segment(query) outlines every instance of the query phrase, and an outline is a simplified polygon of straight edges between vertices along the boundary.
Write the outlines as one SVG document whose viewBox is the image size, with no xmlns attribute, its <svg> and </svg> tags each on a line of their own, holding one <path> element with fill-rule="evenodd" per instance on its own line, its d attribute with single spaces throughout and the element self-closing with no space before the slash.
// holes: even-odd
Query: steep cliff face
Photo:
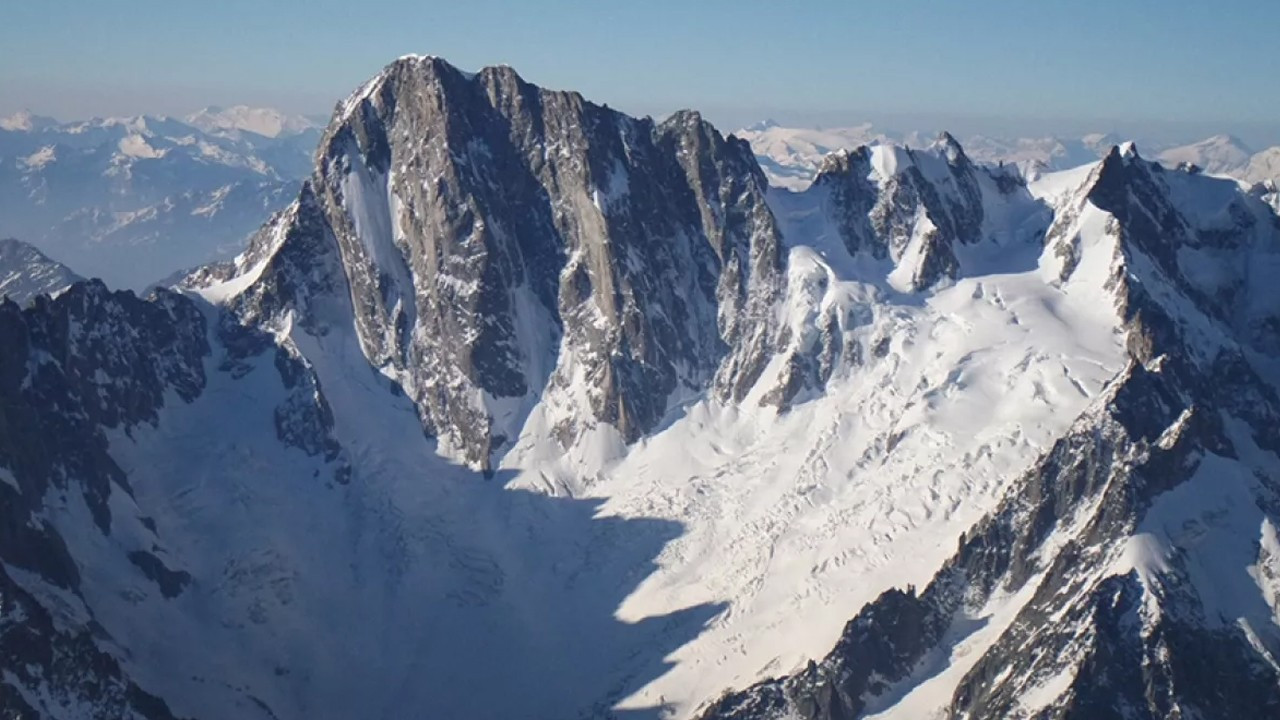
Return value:
<svg viewBox="0 0 1280 720">
<path fill-rule="evenodd" d="M 1045 251 L 1063 282 L 1086 272 L 1103 277 L 1127 338 L 1129 364 L 1061 439 L 1010 488 L 1005 502 L 961 538 L 958 549 L 923 589 L 889 589 L 850 621 L 830 655 L 800 672 L 719 698 L 701 718 L 849 718 L 881 713 L 886 717 L 1239 717 L 1280 712 L 1280 635 L 1275 535 L 1280 516 L 1280 446 L 1271 430 L 1280 420 L 1274 361 L 1269 358 L 1278 295 L 1256 271 L 1280 259 L 1280 239 L 1273 215 L 1235 184 L 1166 170 L 1142 160 L 1132 148 L 1116 148 L 1061 205 Z"/>
<path fill-rule="evenodd" d="M 401 58 L 344 103 L 321 143 L 317 172 L 304 196 L 306 219 L 295 208 L 270 233 L 294 236 L 310 233 L 305 243 L 334 242 L 344 281 L 247 290 L 299 304 L 326 293 L 348 294 L 361 345 L 370 362 L 399 384 L 419 407 L 426 430 L 439 438 L 443 452 L 477 468 L 492 468 L 495 454 L 509 448 L 535 404 L 566 447 L 602 423 L 629 443 L 653 428 L 676 399 L 711 389 L 724 398 L 741 397 L 757 377 L 771 350 L 774 304 L 781 285 L 780 238 L 764 198 L 765 182 L 745 143 L 723 137 L 695 113 L 679 113 L 661 123 L 630 118 L 569 93 L 537 89 L 503 66 L 468 75 L 436 58 Z"/>
</svg>

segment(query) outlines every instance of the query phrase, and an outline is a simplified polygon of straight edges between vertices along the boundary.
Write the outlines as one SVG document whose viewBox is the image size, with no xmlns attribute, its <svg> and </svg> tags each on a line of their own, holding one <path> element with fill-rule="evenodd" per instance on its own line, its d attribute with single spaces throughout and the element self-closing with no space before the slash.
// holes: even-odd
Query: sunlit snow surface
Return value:
<svg viewBox="0 0 1280 720">
<path fill-rule="evenodd" d="M 784 194 L 775 209 L 790 237 L 806 239 L 790 246 L 791 310 L 807 302 L 839 306 L 863 320 L 855 332 L 864 348 L 885 347 L 882 358 L 869 351 L 862 366 L 844 368 L 822 395 L 780 416 L 749 401 L 734 410 L 697 402 L 663 432 L 635 448 L 587 493 L 607 499 L 605 513 L 675 519 L 686 528 L 658 557 L 659 567 L 619 609 L 620 618 L 633 620 L 699 603 L 730 602 L 704 633 L 674 653 L 675 669 L 624 702 L 623 707 L 704 700 L 767 675 L 788 672 L 827 652 L 855 610 L 890 586 L 924 585 L 955 547 L 959 535 L 993 506 L 1001 490 L 1067 427 L 1123 364 L 1122 338 L 1116 333 L 1115 301 L 1104 290 L 1115 245 L 1087 215 L 1080 231 L 1087 248 L 1079 270 L 1064 287 L 1055 282 L 1057 266 L 1040 267 L 1040 244 L 969 248 L 970 265 L 983 271 L 933 293 L 899 295 L 887 285 L 884 267 L 848 255 L 839 240 L 820 227 L 796 227 L 811 209 L 790 207 Z M 1079 189 L 1088 172 L 1048 177 L 1035 193 Z"/>
<path fill-rule="evenodd" d="M 774 206 L 789 244 L 789 295 L 779 310 L 791 324 L 818 313 L 838 313 L 862 350 L 862 362 L 842 365 L 823 392 L 782 414 L 758 401 L 780 368 L 767 369 L 756 393 L 734 408 L 695 397 L 672 413 L 661 430 L 620 455 L 617 434 L 602 429 L 563 454 L 547 432 L 559 408 L 535 407 L 514 447 L 491 480 L 441 460 L 423 437 L 413 410 L 366 361 L 348 323 L 317 339 L 295 326 L 277 330 L 313 364 L 338 424 L 334 431 L 358 471 L 349 484 L 335 482 L 330 467 L 276 441 L 271 412 L 284 394 L 268 354 L 241 380 L 219 371 L 220 349 L 207 362 L 210 385 L 195 403 L 167 402 L 158 425 L 112 435 L 111 451 L 128 474 L 137 500 L 196 581 L 180 596 L 167 600 L 120 559 L 149 536 L 135 509 L 115 506 L 113 535 L 68 535 L 99 621 L 131 656 L 140 683 L 169 700 L 176 715 L 263 716 L 252 699 L 308 717 L 401 717 L 405 708 L 430 708 L 434 716 L 564 718 L 598 715 L 614 705 L 639 717 L 683 716 L 724 689 L 788 671 L 828 650 L 848 618 L 887 587 L 925 583 L 966 530 L 1121 368 L 1123 352 L 1112 299 L 1104 288 L 1116 254 L 1102 214 L 1076 197 L 1089 171 L 1046 177 L 1032 192 L 1063 206 L 1077 204 L 1082 261 L 1067 283 L 1035 234 L 1036 207 L 1012 208 L 1002 222 L 1027 234 L 963 248 L 960 280 L 921 294 L 895 291 L 887 264 L 850 256 L 826 224 L 819 196 L 776 195 Z M 262 270 L 202 291 L 210 303 L 227 302 Z M 66 515 L 60 527 L 93 528 L 75 499 L 48 512 Z M 349 319 L 350 306 L 311 309 Z"/>
</svg>

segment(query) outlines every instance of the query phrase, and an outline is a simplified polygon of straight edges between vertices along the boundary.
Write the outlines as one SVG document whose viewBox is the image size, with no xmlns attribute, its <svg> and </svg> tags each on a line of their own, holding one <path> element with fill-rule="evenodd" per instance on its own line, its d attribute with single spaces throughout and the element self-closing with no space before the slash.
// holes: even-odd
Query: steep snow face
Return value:
<svg viewBox="0 0 1280 720">
<path fill-rule="evenodd" d="M 38 294 L 57 294 L 81 279 L 70 269 L 40 253 L 34 246 L 12 239 L 0 239 L 0 296 L 7 297 L 22 306 Z"/>
<path fill-rule="evenodd" d="M 778 193 L 778 202 L 786 207 L 784 212 L 807 224 L 792 231 L 800 235 L 834 235 L 851 255 L 891 262 L 890 283 L 898 292 L 916 292 L 972 272 L 983 271 L 991 259 L 1034 243 L 1047 225 L 1050 214 L 1046 206 L 1029 195 L 1021 178 L 1012 170 L 982 167 L 972 162 L 952 137 L 945 134 L 933 145 L 919 151 L 891 144 L 830 155 L 812 189 L 794 197 Z"/>
<path fill-rule="evenodd" d="M 178 716 L 392 718 L 420 712 L 447 717 L 575 717 L 587 714 L 661 671 L 664 656 L 693 635 L 718 608 L 700 605 L 635 624 L 617 620 L 612 611 L 649 567 L 651 557 L 679 528 L 657 518 L 597 517 L 598 503 L 511 490 L 440 458 L 420 430 L 415 408 L 369 365 L 350 326 L 318 336 L 281 328 L 317 379 L 343 459 L 333 460 L 277 441 L 281 407 L 292 407 L 272 352 L 238 361 L 236 371 L 210 371 L 210 384 L 196 404 L 168 409 L 156 427 L 111 435 L 112 453 L 135 481 L 136 511 L 155 523 L 169 567 L 210 581 L 167 599 L 116 555 L 86 539 L 70 540 L 73 553 L 95 560 L 86 596 L 116 642 L 132 649 L 137 681 L 167 698 Z M 144 528 L 126 530 L 123 519 L 117 537 L 150 536 Z M 226 475 L 228 456 L 247 472 Z M 476 696 L 489 686 L 503 689 L 487 699 Z M 210 425 L 226 428 L 210 438 Z"/>
<path fill-rule="evenodd" d="M 1226 338 L 1266 357 L 1280 348 L 1280 293 L 1269 278 L 1280 261 L 1280 240 L 1275 212 L 1256 194 L 1243 192 L 1239 183 L 1231 179 L 1208 177 L 1191 172 L 1167 171 L 1134 155 L 1127 157 L 1114 152 L 1104 160 L 1089 201 L 1110 211 L 1126 231 L 1126 244 L 1134 250 L 1128 262 L 1143 279 L 1143 288 L 1177 320 L 1189 351 L 1203 362 L 1211 361 Z"/>
</svg>

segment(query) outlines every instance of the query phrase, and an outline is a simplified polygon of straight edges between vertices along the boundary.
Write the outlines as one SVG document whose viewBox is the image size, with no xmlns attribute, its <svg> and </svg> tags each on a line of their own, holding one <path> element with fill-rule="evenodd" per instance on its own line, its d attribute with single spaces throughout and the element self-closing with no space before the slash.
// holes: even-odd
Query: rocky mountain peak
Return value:
<svg viewBox="0 0 1280 720">
<path fill-rule="evenodd" d="M 489 467 L 498 453 L 510 450 L 531 415 L 567 444 L 610 427 L 625 441 L 635 440 L 667 412 L 668 397 L 712 387 L 729 395 L 743 392 L 769 351 L 767 309 L 779 283 L 780 243 L 764 199 L 765 182 L 745 143 L 723 137 L 695 112 L 677 113 L 658 125 L 587 102 L 578 93 L 550 91 L 526 83 L 509 67 L 492 67 L 470 75 L 435 57 L 408 57 L 397 60 L 342 104 L 322 140 L 312 186 L 318 207 L 314 233 L 299 233 L 305 203 L 283 217 L 268 235 L 314 246 L 332 234 L 361 347 L 370 360 L 418 402 L 425 425 L 447 452 L 479 467 Z"/>
<path fill-rule="evenodd" d="M 871 150 L 868 146 L 863 145 L 851 150 L 842 148 L 825 155 L 822 160 L 813 183 L 815 186 L 819 183 L 835 183 L 838 176 L 846 174 L 857 168 L 865 167 L 870 155 Z"/>
<path fill-rule="evenodd" d="M 920 291 L 957 276 L 962 269 L 957 249 L 991 240 L 985 217 L 992 207 L 1026 206 L 1029 213 L 1035 202 L 1027 193 L 1023 180 L 1011 169 L 981 167 L 971 162 L 955 138 L 944 132 L 934 144 L 922 150 L 887 144 L 828 154 L 809 192 L 822 196 L 836 218 L 847 250 L 892 262 L 891 282 L 901 290 Z"/>
<path fill-rule="evenodd" d="M 6 296 L 19 304 L 25 304 L 38 294 L 56 294 L 82 279 L 68 267 L 51 259 L 32 245 L 12 238 L 0 239 L 0 296 Z"/>
<path fill-rule="evenodd" d="M 957 139 L 948 132 L 942 131 L 936 140 L 935 145 L 947 160 L 949 164 L 955 165 L 969 161 Z"/>
</svg>

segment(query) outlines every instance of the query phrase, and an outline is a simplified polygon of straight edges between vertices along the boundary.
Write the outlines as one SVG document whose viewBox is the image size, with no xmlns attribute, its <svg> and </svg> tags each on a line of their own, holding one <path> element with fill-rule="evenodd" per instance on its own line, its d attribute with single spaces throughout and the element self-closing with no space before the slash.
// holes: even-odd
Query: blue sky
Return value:
<svg viewBox="0 0 1280 720">
<path fill-rule="evenodd" d="M 399 54 L 418 52 L 440 55 L 465 69 L 506 62 L 540 85 L 581 90 L 589 98 L 640 114 L 661 114 L 679 107 L 697 107 L 721 125 L 736 126 L 767 116 L 792 124 L 848 124 L 869 119 L 884 125 L 1000 131 L 1234 132 L 1253 142 L 1280 142 L 1280 93 L 1275 90 L 1280 3 L 1275 0 L 1073 0 L 881 0 L 874 2 L 767 2 L 704 0 L 629 2 L 435 0 L 335 1 L 46 0 L 5 4 L 0 21 L 0 113 L 25 108 L 61 117 L 148 112 L 183 114 L 206 104 L 261 104 L 326 115 L 334 102 Z"/>
</svg>

